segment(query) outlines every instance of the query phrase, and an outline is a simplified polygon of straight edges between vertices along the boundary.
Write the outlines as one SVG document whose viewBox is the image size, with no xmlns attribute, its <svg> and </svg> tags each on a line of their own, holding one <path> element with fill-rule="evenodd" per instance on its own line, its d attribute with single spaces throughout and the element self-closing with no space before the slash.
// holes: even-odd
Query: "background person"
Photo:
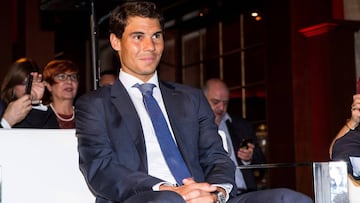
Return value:
<svg viewBox="0 0 360 203">
<path fill-rule="evenodd" d="M 231 145 L 228 150 L 229 155 L 236 165 L 262 164 L 267 162 L 261 149 L 258 144 L 255 132 L 251 124 L 247 121 L 239 117 L 231 117 L 227 112 L 230 95 L 228 87 L 222 80 L 216 78 L 212 78 L 207 80 L 203 88 L 205 96 L 206 96 L 215 116 L 215 122 L 222 133 L 227 143 Z M 236 177 L 236 182 L 240 193 L 241 192 L 257 190 L 256 180 L 252 169 L 241 170 L 237 168 Z M 246 144 L 246 147 L 240 145 L 245 140 L 249 140 L 250 142 Z"/>
<path fill-rule="evenodd" d="M 46 105 L 41 104 L 40 107 L 36 106 L 31 107 L 31 103 L 29 104 L 32 109 L 25 117 L 22 121 L 13 126 L 13 128 L 27 128 L 50 129 L 70 129 L 75 128 L 74 109 L 73 105 L 78 87 L 78 68 L 71 60 L 52 60 L 44 67 L 43 76 L 44 81 L 41 82 L 43 89 L 43 95 L 45 86 L 46 86 L 46 92 L 41 101 Z"/>
<path fill-rule="evenodd" d="M 204 93 L 212 109 L 215 116 L 215 122 L 218 126 L 219 134 L 223 138 L 224 148 L 227 148 L 228 154 L 229 156 L 236 166 L 241 165 L 258 164 L 265 163 L 265 157 L 258 145 L 256 135 L 251 125 L 243 119 L 230 116 L 227 112 L 227 109 L 230 97 L 230 92 L 225 82 L 216 78 L 208 79 L 203 88 Z M 239 202 L 295 202 L 299 201 L 312 202 L 312 200 L 308 197 L 290 189 L 284 188 L 280 188 L 257 190 L 255 178 L 251 170 L 242 170 L 236 169 L 235 174 L 235 180 L 237 188 L 238 188 L 237 193 L 241 197 Z M 252 141 L 243 145 L 242 146 L 242 141 L 247 139 Z"/>
<path fill-rule="evenodd" d="M 355 180 L 359 182 L 360 180 L 360 131 L 359 127 L 360 119 L 360 94 L 355 94 L 357 95 L 353 95 L 353 102 L 351 106 L 351 117 L 346 121 L 345 125 L 341 128 L 336 136 L 333 140 L 330 146 L 329 152 L 331 160 L 338 161 L 340 160 L 348 162 L 347 163 L 348 174 Z"/>
<path fill-rule="evenodd" d="M 75 128 L 75 123 L 74 102 L 77 95 L 78 88 L 79 84 L 79 70 L 76 64 L 70 60 L 52 60 L 46 65 L 44 69 L 43 76 L 47 91 L 51 94 L 47 94 L 47 98 L 45 102 L 48 104 L 53 114 L 53 118 L 57 121 L 57 128 L 70 129 Z"/>
<path fill-rule="evenodd" d="M 1 103 L 2 107 L 0 109 L 2 109 L 0 113 L 1 117 L 1 128 L 10 128 L 19 126 L 21 122 L 27 122 L 23 120 L 28 116 L 29 112 L 42 111 L 44 106 L 40 105 L 39 107 L 38 105 L 42 98 L 44 93 L 44 85 L 42 82 L 42 77 L 41 72 L 37 65 L 35 61 L 29 58 L 20 58 L 14 62 L 11 66 L 4 79 L 1 85 Z M 33 77 L 31 90 L 30 94 L 25 94 L 26 84 L 27 86 L 30 74 Z M 32 104 L 36 104 L 37 106 L 33 106 Z"/>
<path fill-rule="evenodd" d="M 118 75 L 116 71 L 114 70 L 105 70 L 100 73 L 100 77 L 99 84 L 100 87 L 108 85 L 112 85 L 118 77 Z"/>
</svg>

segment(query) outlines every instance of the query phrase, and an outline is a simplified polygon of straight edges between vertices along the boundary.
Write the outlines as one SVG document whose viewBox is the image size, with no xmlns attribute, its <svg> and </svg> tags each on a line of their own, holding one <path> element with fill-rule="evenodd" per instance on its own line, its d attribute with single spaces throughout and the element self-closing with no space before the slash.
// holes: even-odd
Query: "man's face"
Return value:
<svg viewBox="0 0 360 203">
<path fill-rule="evenodd" d="M 102 86 L 111 85 L 116 81 L 117 77 L 116 75 L 110 74 L 105 74 L 100 77 L 99 86 Z"/>
<path fill-rule="evenodd" d="M 215 119 L 216 124 L 219 125 L 222 118 L 223 118 L 227 111 L 229 99 L 229 93 L 227 90 L 227 88 L 220 84 L 216 83 L 209 86 L 208 92 L 207 94 L 207 98 L 214 113 L 216 118 Z"/>
<path fill-rule="evenodd" d="M 113 48 L 117 51 L 120 57 L 122 70 L 127 73 L 132 75 L 140 79 L 145 82 L 154 74 L 157 67 L 160 61 L 163 51 L 164 47 L 163 30 L 162 30 L 158 19 L 147 18 L 139 17 L 130 17 L 128 20 L 128 24 L 125 28 L 124 32 L 121 39 L 117 38 L 113 34 L 109 37 Z"/>
</svg>

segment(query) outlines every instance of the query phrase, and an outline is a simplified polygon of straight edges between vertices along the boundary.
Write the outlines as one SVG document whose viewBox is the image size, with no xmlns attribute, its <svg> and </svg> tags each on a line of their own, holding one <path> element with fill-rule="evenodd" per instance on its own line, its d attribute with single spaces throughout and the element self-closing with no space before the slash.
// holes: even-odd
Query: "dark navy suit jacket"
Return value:
<svg viewBox="0 0 360 203">
<path fill-rule="evenodd" d="M 97 202 L 122 202 L 133 195 L 145 191 L 151 191 L 153 186 L 164 180 L 148 175 L 148 171 L 145 142 L 140 119 L 132 102 L 125 88 L 118 79 L 112 86 L 103 87 L 81 96 L 75 104 L 76 132 L 78 139 L 78 145 L 80 168 L 91 190 L 97 198 Z M 235 186 L 234 177 L 235 171 L 235 166 L 223 148 L 220 136 L 217 133 L 217 127 L 214 121 L 214 115 L 206 99 L 201 90 L 179 84 L 159 82 L 160 87 L 167 112 L 179 149 L 194 179 L 199 182 L 220 183 L 230 183 Z M 235 187 L 231 195 L 235 194 Z"/>
<path fill-rule="evenodd" d="M 266 158 L 258 144 L 256 135 L 253 126 L 249 122 L 245 120 L 240 117 L 232 117 L 232 123 L 228 119 L 226 122 L 227 127 L 229 131 L 235 151 L 239 149 L 242 139 L 251 139 L 255 146 L 252 159 L 251 164 L 262 164 L 266 163 Z M 254 174 L 254 169 L 241 169 L 248 190 L 250 191 L 257 190 L 257 186 L 256 181 Z M 262 169 L 258 171 L 262 176 L 264 172 Z M 243 165 L 240 159 L 238 157 L 238 164 Z"/>
<path fill-rule="evenodd" d="M 24 119 L 20 122 L 14 125 L 13 128 L 26 128 L 45 129 L 58 129 L 60 128 L 55 114 L 51 108 L 48 108 L 48 110 L 44 111 L 36 109 L 32 109 Z"/>
</svg>

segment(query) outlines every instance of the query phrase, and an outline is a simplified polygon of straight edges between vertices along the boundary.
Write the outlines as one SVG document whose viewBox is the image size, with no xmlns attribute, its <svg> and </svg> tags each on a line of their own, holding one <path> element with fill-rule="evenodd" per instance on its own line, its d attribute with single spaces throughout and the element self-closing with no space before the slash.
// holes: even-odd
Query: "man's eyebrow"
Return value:
<svg viewBox="0 0 360 203">
<path fill-rule="evenodd" d="M 136 31 L 129 34 L 132 35 L 143 35 L 145 33 L 140 31 Z"/>
<path fill-rule="evenodd" d="M 131 33 L 129 34 L 131 35 L 145 35 L 145 33 L 141 31 L 135 31 Z M 164 34 L 164 31 L 160 31 L 162 30 L 155 32 L 151 35 L 161 34 Z"/>
<path fill-rule="evenodd" d="M 155 34 L 164 34 L 164 31 L 161 30 L 154 33 Z"/>
<path fill-rule="evenodd" d="M 222 100 L 212 98 L 211 101 L 216 102 L 220 101 Z"/>
</svg>

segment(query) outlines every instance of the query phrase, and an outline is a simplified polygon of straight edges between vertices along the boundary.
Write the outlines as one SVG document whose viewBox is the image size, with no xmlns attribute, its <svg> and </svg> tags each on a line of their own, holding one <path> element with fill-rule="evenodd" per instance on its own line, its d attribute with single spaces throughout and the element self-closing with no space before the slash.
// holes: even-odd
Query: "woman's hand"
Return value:
<svg viewBox="0 0 360 203">
<path fill-rule="evenodd" d="M 14 101 L 9 103 L 3 115 L 3 117 L 11 127 L 15 125 L 17 123 L 23 120 L 27 115 L 32 108 L 31 102 L 30 95 L 25 95 L 21 97 Z"/>
<path fill-rule="evenodd" d="M 40 74 L 36 72 L 32 72 L 31 74 L 33 77 L 33 79 L 31 91 L 31 100 L 36 101 L 40 101 L 42 98 L 44 94 L 45 86 L 44 82 L 42 80 L 42 74 Z"/>
</svg>

